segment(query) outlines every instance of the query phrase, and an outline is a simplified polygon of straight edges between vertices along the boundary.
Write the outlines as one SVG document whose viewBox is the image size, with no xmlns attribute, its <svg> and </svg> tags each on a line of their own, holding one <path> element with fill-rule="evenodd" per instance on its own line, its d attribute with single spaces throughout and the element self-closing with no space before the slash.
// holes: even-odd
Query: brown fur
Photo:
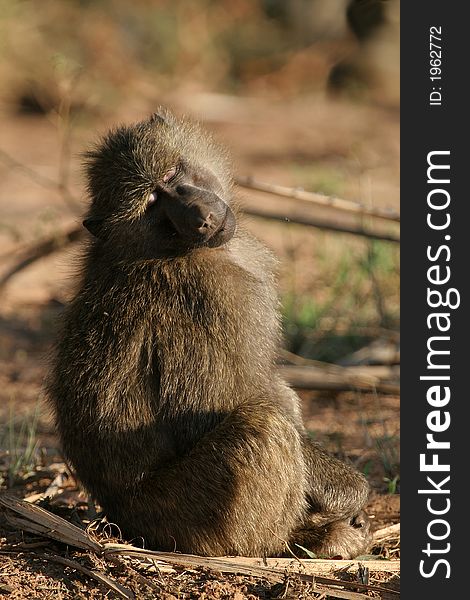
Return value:
<svg viewBox="0 0 470 600">
<path fill-rule="evenodd" d="M 269 251 L 239 226 L 235 232 L 222 226 L 210 248 L 206 238 L 188 241 L 172 230 L 164 245 L 166 215 L 149 210 L 148 197 L 155 188 L 166 203 L 181 200 L 182 185 L 193 194 L 188 205 L 206 215 L 209 194 L 213 206 L 237 213 L 231 197 L 231 174 L 219 148 L 199 127 L 165 112 L 137 125 L 113 130 L 87 158 L 91 204 L 86 223 L 98 232 L 86 249 L 79 288 L 66 313 L 47 387 L 65 456 L 71 461 L 85 487 L 101 504 L 109 520 L 118 524 L 126 538 L 141 536 L 149 547 L 210 555 L 233 554 L 253 555 L 278 554 L 285 550 L 284 541 L 297 541 L 319 553 L 349 556 L 364 551 L 368 540 L 368 526 L 350 522 L 366 504 L 369 486 L 360 474 L 311 443 L 302 425 L 298 397 L 276 374 L 275 359 L 280 332 L 274 277 L 275 262 Z M 174 182 L 165 183 L 164 174 L 176 164 L 183 164 Z"/>
</svg>

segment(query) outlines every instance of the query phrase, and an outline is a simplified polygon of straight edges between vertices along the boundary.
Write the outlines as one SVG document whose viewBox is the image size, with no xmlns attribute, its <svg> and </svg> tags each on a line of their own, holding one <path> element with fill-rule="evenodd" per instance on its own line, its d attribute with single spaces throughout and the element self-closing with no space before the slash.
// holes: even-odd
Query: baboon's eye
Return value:
<svg viewBox="0 0 470 600">
<path fill-rule="evenodd" d="M 166 183 L 170 182 L 175 176 L 177 173 L 177 166 L 173 167 L 166 172 L 163 177 L 163 182 Z"/>
<path fill-rule="evenodd" d="M 149 195 L 147 203 L 147 207 L 150 207 L 155 204 L 155 203 L 157 199 L 157 195 L 156 190 Z"/>
</svg>

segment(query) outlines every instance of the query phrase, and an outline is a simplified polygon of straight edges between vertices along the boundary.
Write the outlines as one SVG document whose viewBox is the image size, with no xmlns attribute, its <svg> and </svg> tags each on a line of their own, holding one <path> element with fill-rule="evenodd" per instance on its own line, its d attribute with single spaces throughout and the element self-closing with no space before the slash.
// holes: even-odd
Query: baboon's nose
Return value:
<svg viewBox="0 0 470 600">
<path fill-rule="evenodd" d="M 211 211 L 210 211 L 198 229 L 199 233 L 203 234 L 204 235 L 208 235 L 211 231 L 217 227 L 218 221 Z"/>
<path fill-rule="evenodd" d="M 193 240 L 198 243 L 205 242 L 212 238 L 217 233 L 224 230 L 227 218 L 228 209 L 227 205 L 215 192 L 187 184 L 180 184 L 175 187 L 174 193 L 171 189 L 164 189 L 162 196 L 166 200 L 164 210 L 177 231 L 183 236 Z"/>
</svg>

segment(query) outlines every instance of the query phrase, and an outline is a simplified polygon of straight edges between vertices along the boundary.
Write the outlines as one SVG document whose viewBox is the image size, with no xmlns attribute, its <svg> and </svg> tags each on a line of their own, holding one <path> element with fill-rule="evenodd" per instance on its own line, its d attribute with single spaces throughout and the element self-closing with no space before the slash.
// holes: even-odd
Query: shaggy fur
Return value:
<svg viewBox="0 0 470 600">
<path fill-rule="evenodd" d="M 125 538 L 143 537 L 147 547 L 208 555 L 275 555 L 285 551 L 285 541 L 296 541 L 320 554 L 351 556 L 365 551 L 369 539 L 367 519 L 358 516 L 367 500 L 368 486 L 363 476 L 310 442 L 302 425 L 298 396 L 276 375 L 275 358 L 280 335 L 278 305 L 274 282 L 275 261 L 270 253 L 239 225 L 231 240 L 216 247 L 190 244 L 161 248 L 168 222 L 149 213 L 147 199 L 168 170 L 176 164 L 185 165 L 177 179 L 184 182 L 184 169 L 211 174 L 200 181 L 217 180 L 217 195 L 237 213 L 232 200 L 230 169 L 222 151 L 198 126 L 164 112 L 136 125 L 113 130 L 86 159 L 91 203 L 87 217 L 89 223 L 98 223 L 98 238 L 89 238 L 77 293 L 66 310 L 47 386 L 63 449 L 85 487 L 102 506 L 109 520 L 119 525 Z"/>
</svg>

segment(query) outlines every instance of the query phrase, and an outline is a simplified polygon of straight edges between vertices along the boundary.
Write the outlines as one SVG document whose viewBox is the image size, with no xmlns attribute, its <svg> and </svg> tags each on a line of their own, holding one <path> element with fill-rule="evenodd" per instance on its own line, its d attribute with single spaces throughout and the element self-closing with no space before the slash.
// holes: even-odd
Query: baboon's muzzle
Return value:
<svg viewBox="0 0 470 600">
<path fill-rule="evenodd" d="M 216 193 L 190 184 L 181 184 L 172 189 L 162 186 L 158 191 L 162 210 L 181 239 L 193 246 L 204 246 L 217 247 L 229 241 L 235 232 L 236 221 L 234 214 L 226 202 L 221 199 Z"/>
</svg>

